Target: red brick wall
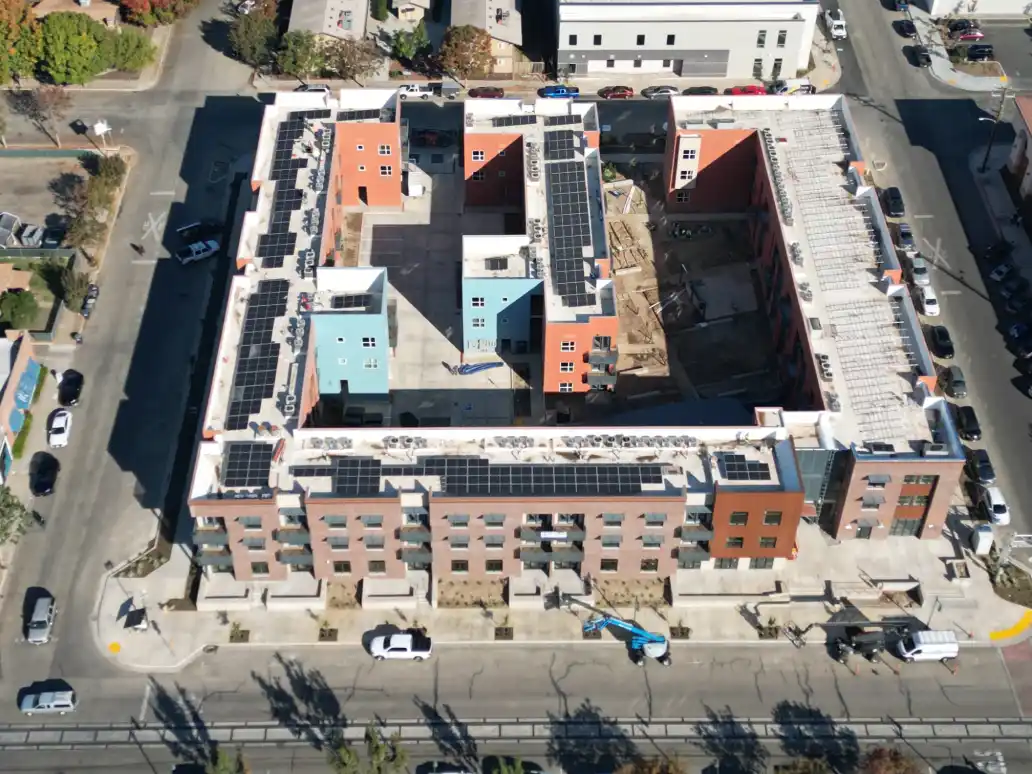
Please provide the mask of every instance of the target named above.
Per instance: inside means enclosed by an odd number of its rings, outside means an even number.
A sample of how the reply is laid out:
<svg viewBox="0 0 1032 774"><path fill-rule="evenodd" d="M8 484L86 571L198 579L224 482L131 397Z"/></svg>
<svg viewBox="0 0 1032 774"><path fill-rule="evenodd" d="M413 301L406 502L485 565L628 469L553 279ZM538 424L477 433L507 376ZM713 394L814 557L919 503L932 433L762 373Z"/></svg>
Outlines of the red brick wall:
<svg viewBox="0 0 1032 774"><path fill-rule="evenodd" d="M521 134L497 134L479 133L465 135L463 152L464 156L465 201L468 206L478 206L497 207L522 205L524 194L523 163L523 139ZM484 160L474 160L474 152L484 152ZM484 180L474 180L474 173L483 173Z"/></svg>

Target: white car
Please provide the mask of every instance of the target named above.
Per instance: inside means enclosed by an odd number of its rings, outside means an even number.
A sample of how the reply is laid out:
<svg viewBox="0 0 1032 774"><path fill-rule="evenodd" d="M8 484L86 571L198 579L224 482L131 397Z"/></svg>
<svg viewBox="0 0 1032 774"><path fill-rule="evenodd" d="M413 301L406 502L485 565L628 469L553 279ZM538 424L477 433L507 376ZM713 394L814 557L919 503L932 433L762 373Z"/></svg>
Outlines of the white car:
<svg viewBox="0 0 1032 774"><path fill-rule="evenodd" d="M36 714L64 714L75 711L77 704L77 699L75 691L50 691L25 695L22 699L19 706L22 713L28 716Z"/></svg>
<svg viewBox="0 0 1032 774"><path fill-rule="evenodd" d="M72 415L70 411L64 409L60 409L53 414L50 428L48 436L48 443L51 448L62 448L67 446L72 424Z"/></svg>
<svg viewBox="0 0 1032 774"><path fill-rule="evenodd" d="M987 487L983 492L980 504L984 510L986 516L993 525L1005 526L1009 525L1011 519L1009 509L1001 491L998 487Z"/></svg>
<svg viewBox="0 0 1032 774"><path fill-rule="evenodd" d="M374 638L370 643L370 652L375 660L380 661L388 659L422 661L431 656L432 652L431 640L421 631L411 630Z"/></svg>
<svg viewBox="0 0 1032 774"><path fill-rule="evenodd" d="M915 286L924 287L931 285L930 273L928 265L925 259L919 255L915 255L910 260L910 275L911 281Z"/></svg>
<svg viewBox="0 0 1032 774"><path fill-rule="evenodd" d="M175 256L180 263L184 265L209 258L219 252L220 248L219 242L215 240L205 240L187 245L176 252Z"/></svg>
<svg viewBox="0 0 1032 774"><path fill-rule="evenodd" d="M840 9L836 11L829 10L825 12L825 22L827 30L831 37L835 40L847 39L847 32L846 23L843 12Z"/></svg>
<svg viewBox="0 0 1032 774"><path fill-rule="evenodd" d="M933 288L929 286L922 286L918 288L918 298L924 315L930 317L936 317L940 315L941 310L938 298Z"/></svg>
<svg viewBox="0 0 1032 774"><path fill-rule="evenodd" d="M434 90L431 86L424 84L404 84L398 87L398 96L400 100L412 99L416 98L426 100L434 95Z"/></svg>

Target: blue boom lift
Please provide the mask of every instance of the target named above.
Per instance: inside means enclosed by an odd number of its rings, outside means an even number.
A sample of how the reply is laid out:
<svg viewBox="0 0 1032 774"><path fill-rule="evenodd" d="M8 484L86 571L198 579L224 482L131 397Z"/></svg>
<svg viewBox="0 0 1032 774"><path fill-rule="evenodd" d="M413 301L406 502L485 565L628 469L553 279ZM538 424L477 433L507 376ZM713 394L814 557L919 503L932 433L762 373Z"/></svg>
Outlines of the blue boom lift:
<svg viewBox="0 0 1032 774"><path fill-rule="evenodd" d="M653 658L663 665L668 666L672 664L667 639L661 635L646 631L629 622L586 603L569 594L559 594L560 604L581 607L598 615L586 621L583 625L583 631L587 633L599 631L611 627L627 632L631 635L631 647L635 663L643 667L645 656Z"/></svg>

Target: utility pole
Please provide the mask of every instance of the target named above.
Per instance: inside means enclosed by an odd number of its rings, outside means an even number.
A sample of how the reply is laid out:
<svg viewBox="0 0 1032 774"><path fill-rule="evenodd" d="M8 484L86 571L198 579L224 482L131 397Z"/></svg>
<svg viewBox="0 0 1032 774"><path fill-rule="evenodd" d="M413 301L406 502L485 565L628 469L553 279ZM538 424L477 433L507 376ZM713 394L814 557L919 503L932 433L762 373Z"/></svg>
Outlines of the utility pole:
<svg viewBox="0 0 1032 774"><path fill-rule="evenodd" d="M987 170L988 164L999 126L1004 114L1008 100L1012 98L1009 87L1004 87L999 91L993 92L994 98L998 100L992 118L982 117L978 120L985 121L991 121L992 125L985 154L981 165L979 171L984 174Z"/></svg>

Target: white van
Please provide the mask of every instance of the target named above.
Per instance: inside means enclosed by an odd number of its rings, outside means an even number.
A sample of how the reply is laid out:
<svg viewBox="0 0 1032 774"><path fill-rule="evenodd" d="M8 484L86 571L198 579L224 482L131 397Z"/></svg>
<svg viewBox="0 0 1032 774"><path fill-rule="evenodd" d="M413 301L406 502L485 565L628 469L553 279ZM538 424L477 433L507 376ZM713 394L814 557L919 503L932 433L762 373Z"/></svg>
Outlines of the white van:
<svg viewBox="0 0 1032 774"><path fill-rule="evenodd" d="M897 644L897 651L900 657L906 662L923 661L938 661L957 658L959 651L959 646L955 633L951 631L921 631L909 635L901 639Z"/></svg>

